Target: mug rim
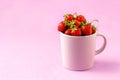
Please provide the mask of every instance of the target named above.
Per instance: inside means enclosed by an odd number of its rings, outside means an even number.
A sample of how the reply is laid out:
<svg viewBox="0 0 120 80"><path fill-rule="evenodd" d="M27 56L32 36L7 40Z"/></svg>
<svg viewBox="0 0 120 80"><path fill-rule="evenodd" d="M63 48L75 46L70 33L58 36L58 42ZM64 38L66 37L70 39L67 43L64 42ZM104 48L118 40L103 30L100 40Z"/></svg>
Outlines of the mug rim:
<svg viewBox="0 0 120 80"><path fill-rule="evenodd" d="M63 35L64 35L64 36L77 38L85 37L89 37L93 36L97 34L97 30L95 33L90 35L84 36L74 36L65 34L62 32L59 33Z"/></svg>

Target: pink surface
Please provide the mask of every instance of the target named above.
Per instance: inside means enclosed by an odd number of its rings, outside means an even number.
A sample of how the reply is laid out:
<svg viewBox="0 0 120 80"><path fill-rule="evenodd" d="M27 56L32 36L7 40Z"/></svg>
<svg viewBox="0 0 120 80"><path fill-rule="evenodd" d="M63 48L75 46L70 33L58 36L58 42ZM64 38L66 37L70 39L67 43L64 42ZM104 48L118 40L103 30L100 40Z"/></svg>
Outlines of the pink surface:
<svg viewBox="0 0 120 80"><path fill-rule="evenodd" d="M119 25L120 18L119 13L120 15L120 1L118 0L84 0L58 0L60 1L54 0L0 0L0 80L55 80L108 80L119 80L120 72L120 50L119 52L120 46L120 36L119 38L120 30L120 23ZM63 68L61 62L60 42L60 38L59 34L57 30L57 24L63 19L62 16L66 13L72 13L77 12L84 15L85 15L88 20L98 19L99 21L98 30L99 28L99 33L101 33L105 35L107 39L107 46L105 50L99 55L96 56L95 59L94 67L90 70L86 71L71 71ZM101 41L98 40L99 42L97 47L99 48Z"/></svg>

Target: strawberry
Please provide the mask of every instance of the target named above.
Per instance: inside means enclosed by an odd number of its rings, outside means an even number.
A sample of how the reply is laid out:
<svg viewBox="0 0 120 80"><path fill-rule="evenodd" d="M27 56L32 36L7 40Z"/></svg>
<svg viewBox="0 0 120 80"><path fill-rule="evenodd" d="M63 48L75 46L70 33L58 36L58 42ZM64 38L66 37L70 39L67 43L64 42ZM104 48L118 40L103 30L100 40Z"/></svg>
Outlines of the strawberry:
<svg viewBox="0 0 120 80"><path fill-rule="evenodd" d="M78 28L80 26L80 22L77 20L72 20L74 21L74 26L75 24Z"/></svg>
<svg viewBox="0 0 120 80"><path fill-rule="evenodd" d="M58 26L58 31L61 32L62 32L67 35L78 36L84 36L94 34L96 31L96 27L93 25L91 24L96 21L98 22L98 20L94 20L90 22L87 22L86 18L82 15L78 15L77 13L73 14L68 14L64 15L64 21L60 22Z"/></svg>
<svg viewBox="0 0 120 80"><path fill-rule="evenodd" d="M82 34L81 29L80 28L76 28L72 30L71 33L72 36L81 36Z"/></svg>
<svg viewBox="0 0 120 80"><path fill-rule="evenodd" d="M82 27L82 31L84 35L88 35L92 34L92 26L90 24L86 24L86 25Z"/></svg>
<svg viewBox="0 0 120 80"><path fill-rule="evenodd" d="M64 24L64 21L63 21L59 23L58 27L58 31L62 32L66 30L66 28Z"/></svg>
<svg viewBox="0 0 120 80"><path fill-rule="evenodd" d="M74 18L75 17L71 14L66 14L65 16L64 14L65 20L70 21L72 21Z"/></svg>
<svg viewBox="0 0 120 80"><path fill-rule="evenodd" d="M65 32L65 34L70 35L71 35L71 31L73 31L71 29L67 29Z"/></svg>
<svg viewBox="0 0 120 80"><path fill-rule="evenodd" d="M78 15L77 18L78 21L82 22L86 22L86 18L82 15Z"/></svg>

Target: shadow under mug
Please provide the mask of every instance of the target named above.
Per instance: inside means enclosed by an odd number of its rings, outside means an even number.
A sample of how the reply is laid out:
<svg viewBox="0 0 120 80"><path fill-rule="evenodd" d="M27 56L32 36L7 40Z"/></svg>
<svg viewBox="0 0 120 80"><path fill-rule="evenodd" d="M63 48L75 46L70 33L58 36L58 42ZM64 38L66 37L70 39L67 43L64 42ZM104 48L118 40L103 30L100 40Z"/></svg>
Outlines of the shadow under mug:
<svg viewBox="0 0 120 80"><path fill-rule="evenodd" d="M62 61L64 67L71 70L85 70L89 69L93 67L94 59L94 55L96 55L100 53L105 49L106 45L107 42L105 37L104 35L95 33L91 35L87 36L73 36L67 35L61 32L60 34L61 44ZM102 46L99 50L95 50L96 48L96 37L98 36L102 37L104 41Z"/></svg>

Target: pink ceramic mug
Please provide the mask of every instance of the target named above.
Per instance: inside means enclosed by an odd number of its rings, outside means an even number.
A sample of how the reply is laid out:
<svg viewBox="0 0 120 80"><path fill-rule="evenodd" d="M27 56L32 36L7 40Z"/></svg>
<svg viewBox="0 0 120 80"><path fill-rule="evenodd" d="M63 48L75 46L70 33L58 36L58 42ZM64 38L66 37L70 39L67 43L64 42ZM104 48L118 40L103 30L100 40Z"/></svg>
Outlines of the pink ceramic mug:
<svg viewBox="0 0 120 80"><path fill-rule="evenodd" d="M106 45L106 39L103 35L95 33L91 35L87 36L73 36L67 35L63 33L60 33L61 41L61 46L62 58L63 66L66 68L73 70L84 70L92 68L94 61L94 55L101 53L104 49ZM96 36L101 36L103 38L104 42L102 46L99 50L95 50L96 48Z"/></svg>

